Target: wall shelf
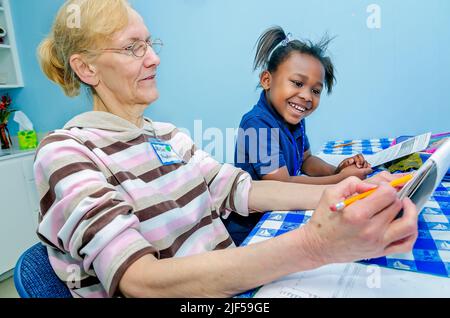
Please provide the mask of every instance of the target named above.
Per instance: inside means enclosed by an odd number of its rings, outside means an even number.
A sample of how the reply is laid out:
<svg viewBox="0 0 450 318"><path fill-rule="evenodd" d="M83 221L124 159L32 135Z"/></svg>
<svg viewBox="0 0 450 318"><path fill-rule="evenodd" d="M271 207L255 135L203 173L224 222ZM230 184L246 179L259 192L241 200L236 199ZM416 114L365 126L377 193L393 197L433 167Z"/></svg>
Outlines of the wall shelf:
<svg viewBox="0 0 450 318"><path fill-rule="evenodd" d="M19 88L23 88L25 86L21 85L0 85L0 90L13 89Z"/></svg>
<svg viewBox="0 0 450 318"><path fill-rule="evenodd" d="M24 86L16 42L14 27L10 5L10 0L0 0L0 26L6 30L6 36L2 39L4 43L0 43L0 89L9 89L20 88Z"/></svg>

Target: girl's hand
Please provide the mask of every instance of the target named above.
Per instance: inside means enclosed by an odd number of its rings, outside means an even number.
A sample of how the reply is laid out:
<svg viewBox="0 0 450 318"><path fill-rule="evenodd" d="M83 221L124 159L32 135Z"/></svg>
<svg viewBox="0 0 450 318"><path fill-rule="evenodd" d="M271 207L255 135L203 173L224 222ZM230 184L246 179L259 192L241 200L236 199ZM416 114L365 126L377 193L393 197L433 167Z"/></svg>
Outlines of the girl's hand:
<svg viewBox="0 0 450 318"><path fill-rule="evenodd" d="M373 194L352 204L339 212L331 212L329 207L356 193L360 193L372 189L375 185L358 180L356 177L351 177L328 189L324 193L317 208L309 222L299 229L305 235L308 242L307 249L313 259L322 264L349 262L370 258L374 258L396 253L403 253L411 251L418 234L417 218L418 214L415 205L408 199L400 201L396 194L396 190L384 181ZM402 208L404 213L401 218L395 219Z"/></svg>
<svg viewBox="0 0 450 318"><path fill-rule="evenodd" d="M342 169L339 173L340 176L342 176L342 180L349 177L353 176L357 177L362 180L364 180L367 176L368 175L373 172L371 168L357 168L356 165L351 165Z"/></svg>
<svg viewBox="0 0 450 318"><path fill-rule="evenodd" d="M357 168L369 168L370 166L371 165L367 162L362 154L358 154L354 156L346 159L341 162L338 166L335 171L335 175L336 174L340 173L343 169L352 165L356 165Z"/></svg>

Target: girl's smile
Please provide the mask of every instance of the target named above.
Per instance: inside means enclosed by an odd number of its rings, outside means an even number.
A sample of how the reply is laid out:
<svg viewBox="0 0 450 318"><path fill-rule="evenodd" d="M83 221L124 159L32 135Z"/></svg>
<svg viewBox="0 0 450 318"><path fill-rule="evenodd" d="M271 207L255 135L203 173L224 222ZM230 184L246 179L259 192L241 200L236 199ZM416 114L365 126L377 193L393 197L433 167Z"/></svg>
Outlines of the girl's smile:
<svg viewBox="0 0 450 318"><path fill-rule="evenodd" d="M306 117L311 113L310 111L312 107L310 104L309 107L307 102L306 104L291 102L289 101L287 102L290 107L290 109L293 113L295 116L295 114L302 118Z"/></svg>
<svg viewBox="0 0 450 318"><path fill-rule="evenodd" d="M269 103L284 119L289 124L296 125L304 118L310 115L319 105L325 75L325 71L321 62L316 58L306 54L294 52L272 73L265 71L261 76L261 83L266 92L266 97Z"/></svg>

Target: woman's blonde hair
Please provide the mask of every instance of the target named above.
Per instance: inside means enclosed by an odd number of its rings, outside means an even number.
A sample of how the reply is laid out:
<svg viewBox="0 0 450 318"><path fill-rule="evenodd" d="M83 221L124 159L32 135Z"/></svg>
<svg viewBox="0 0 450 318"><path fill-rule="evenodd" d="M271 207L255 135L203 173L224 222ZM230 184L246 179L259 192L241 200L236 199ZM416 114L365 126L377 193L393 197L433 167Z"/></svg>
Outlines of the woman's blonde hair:
<svg viewBox="0 0 450 318"><path fill-rule="evenodd" d="M38 50L38 56L39 62L43 71L50 80L61 86L67 96L74 97L79 95L80 89L82 82L70 66L70 57L74 54L82 54L89 61L93 61L95 55L87 51L99 49L108 42L115 33L125 28L128 24L128 15L130 6L127 0L68 0L60 9L57 15L50 33L40 44ZM94 90L91 88L92 92L95 94Z"/></svg>

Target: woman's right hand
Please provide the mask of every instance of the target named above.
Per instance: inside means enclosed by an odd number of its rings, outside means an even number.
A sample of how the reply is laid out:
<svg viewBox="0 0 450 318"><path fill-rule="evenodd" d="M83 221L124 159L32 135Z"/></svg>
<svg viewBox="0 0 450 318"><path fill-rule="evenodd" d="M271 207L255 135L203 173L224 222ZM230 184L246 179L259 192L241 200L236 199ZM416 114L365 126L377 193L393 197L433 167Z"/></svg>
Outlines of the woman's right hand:
<svg viewBox="0 0 450 318"><path fill-rule="evenodd" d="M325 191L310 221L300 229L307 238L309 251L319 264L339 263L379 257L395 253L403 253L412 250L418 234L417 218L418 214L415 206L409 199L399 200L396 194L396 190L387 183L382 182L373 194L364 199L357 201L339 212L332 212L329 207L356 193L360 193L372 189L374 185L360 180L355 177L350 177ZM395 219L402 208L403 209L403 217Z"/></svg>

